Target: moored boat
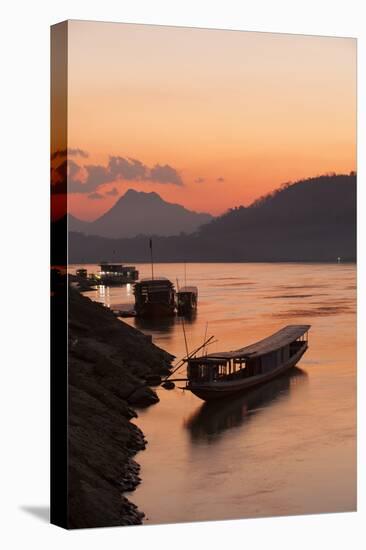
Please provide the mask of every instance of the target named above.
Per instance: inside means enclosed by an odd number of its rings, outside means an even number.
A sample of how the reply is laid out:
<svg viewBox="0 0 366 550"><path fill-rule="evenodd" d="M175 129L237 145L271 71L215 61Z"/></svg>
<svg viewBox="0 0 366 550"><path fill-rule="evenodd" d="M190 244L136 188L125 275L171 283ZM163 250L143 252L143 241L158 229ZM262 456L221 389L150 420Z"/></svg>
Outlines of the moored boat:
<svg viewBox="0 0 366 550"><path fill-rule="evenodd" d="M134 285L135 307L136 315L140 317L164 317L173 316L175 312L175 289L173 283L165 277L159 277L161 278L143 279Z"/></svg>
<svg viewBox="0 0 366 550"><path fill-rule="evenodd" d="M179 289L177 293L177 308L178 314L184 315L189 314L196 311L198 302L198 290L196 286L184 286Z"/></svg>
<svg viewBox="0 0 366 550"><path fill-rule="evenodd" d="M187 376L186 389L205 401L231 396L262 383L269 381L297 364L308 347L308 332L311 325L288 325L272 335L258 342L235 351L220 352L199 357L190 357L187 362Z"/></svg>
<svg viewBox="0 0 366 550"><path fill-rule="evenodd" d="M96 284L109 286L116 285L131 283L135 282L138 278L139 274L135 267L136 266L126 266L122 264L114 264L107 262L102 262L99 264L100 268L99 273L95 276Z"/></svg>
<svg viewBox="0 0 366 550"><path fill-rule="evenodd" d="M83 268L80 268L76 270L76 276L81 278L83 279L87 279L88 274L87 269Z"/></svg>

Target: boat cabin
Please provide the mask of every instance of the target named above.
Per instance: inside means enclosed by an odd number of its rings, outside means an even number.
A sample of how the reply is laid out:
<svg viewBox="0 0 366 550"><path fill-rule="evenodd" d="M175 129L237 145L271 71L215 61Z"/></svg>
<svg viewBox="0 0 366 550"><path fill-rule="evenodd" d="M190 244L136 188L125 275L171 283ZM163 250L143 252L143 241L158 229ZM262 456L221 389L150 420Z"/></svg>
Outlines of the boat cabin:
<svg viewBox="0 0 366 550"><path fill-rule="evenodd" d="M135 267L136 266L126 266L122 264L115 264L107 262L103 262L99 264L100 270L97 277L101 284L122 284L131 283L135 282L138 278L139 274Z"/></svg>
<svg viewBox="0 0 366 550"><path fill-rule="evenodd" d="M159 277L161 278L147 279L143 279L134 285L135 305L135 310L137 315L169 315L174 314L175 308L175 289L173 283L165 277Z"/></svg>
<svg viewBox="0 0 366 550"><path fill-rule="evenodd" d="M292 359L301 355L307 349L309 325L289 325L273 335L247 347L234 351L217 353L189 359L187 369L188 384L241 380L253 377L269 375L273 372L292 363Z"/></svg>
<svg viewBox="0 0 366 550"><path fill-rule="evenodd" d="M185 286L181 287L177 293L177 305L178 313L189 313L197 309L198 297L198 290L196 286Z"/></svg>
<svg viewBox="0 0 366 550"><path fill-rule="evenodd" d="M87 269L81 268L76 270L76 276L78 276L78 277L86 279L87 277Z"/></svg>

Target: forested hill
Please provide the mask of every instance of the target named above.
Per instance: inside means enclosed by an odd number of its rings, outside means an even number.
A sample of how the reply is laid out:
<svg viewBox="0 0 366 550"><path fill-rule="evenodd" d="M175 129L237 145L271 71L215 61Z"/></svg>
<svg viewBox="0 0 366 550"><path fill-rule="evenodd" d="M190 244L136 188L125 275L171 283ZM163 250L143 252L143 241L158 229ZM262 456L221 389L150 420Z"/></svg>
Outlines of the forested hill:
<svg viewBox="0 0 366 550"><path fill-rule="evenodd" d="M352 173L348 175L325 175L288 184L268 195L259 199L247 207L242 206L236 207L202 227L192 235L183 235L172 237L154 237L154 255L157 261L335 261L339 256L345 261L354 261L356 257L356 175ZM73 233L70 237L70 262L92 262L101 259L114 259L122 261L149 261L149 251L147 238L142 236L131 239L100 239Z"/></svg>

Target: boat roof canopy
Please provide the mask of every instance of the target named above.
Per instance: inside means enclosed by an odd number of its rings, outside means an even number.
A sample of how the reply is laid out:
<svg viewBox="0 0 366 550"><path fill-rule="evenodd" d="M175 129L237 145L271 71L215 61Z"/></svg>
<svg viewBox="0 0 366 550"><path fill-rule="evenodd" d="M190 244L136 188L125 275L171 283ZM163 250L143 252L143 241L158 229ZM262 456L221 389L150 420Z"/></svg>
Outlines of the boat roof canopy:
<svg viewBox="0 0 366 550"><path fill-rule="evenodd" d="M165 277L158 277L153 279L149 278L142 278L140 281L140 283L147 284L159 284L163 283L168 284L172 284L170 280Z"/></svg>
<svg viewBox="0 0 366 550"><path fill-rule="evenodd" d="M123 269L126 270L130 269L129 270L135 269L135 266L116 263L104 262L102 262L98 264L101 268L107 268L113 270L119 270Z"/></svg>
<svg viewBox="0 0 366 550"><path fill-rule="evenodd" d="M310 329L311 325L288 325L272 335L246 347L237 350L226 352L220 352L207 355L207 359L220 359L243 358L254 358L277 350L289 344L306 333Z"/></svg>
<svg viewBox="0 0 366 550"><path fill-rule="evenodd" d="M179 293L188 293L197 294L198 292L198 290L196 286L184 286L179 289Z"/></svg>

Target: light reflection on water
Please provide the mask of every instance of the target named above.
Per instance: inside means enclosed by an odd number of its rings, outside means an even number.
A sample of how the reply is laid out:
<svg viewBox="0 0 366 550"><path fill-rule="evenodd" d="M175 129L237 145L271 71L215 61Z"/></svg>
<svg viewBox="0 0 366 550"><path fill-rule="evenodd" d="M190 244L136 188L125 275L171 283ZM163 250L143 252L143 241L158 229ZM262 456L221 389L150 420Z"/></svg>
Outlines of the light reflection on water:
<svg viewBox="0 0 366 550"><path fill-rule="evenodd" d="M189 392L158 390L160 404L140 413L136 423L141 427L149 442L147 449L136 457L142 468L143 483L129 496L147 515L146 523L155 523L343 511L354 510L356 505L355 438L355 285L356 267L350 264L193 264L187 266L188 283L199 287L199 305L196 317L186 321L185 326L190 350L202 343L208 321L208 333L220 340L209 351L233 349L244 346L270 334L288 323L312 324L309 336L309 349L295 370L264 386L224 403L205 404ZM184 356L185 348L180 319L175 318L157 323L135 319L126 320L133 326L153 336L153 341L178 357ZM89 296L114 308L125 309L133 305L132 287L115 287L89 292ZM184 264L158 264L154 271L173 280L184 277ZM149 276L150 266L138 265L141 277ZM86 266L89 271L96 271L96 266Z"/></svg>

